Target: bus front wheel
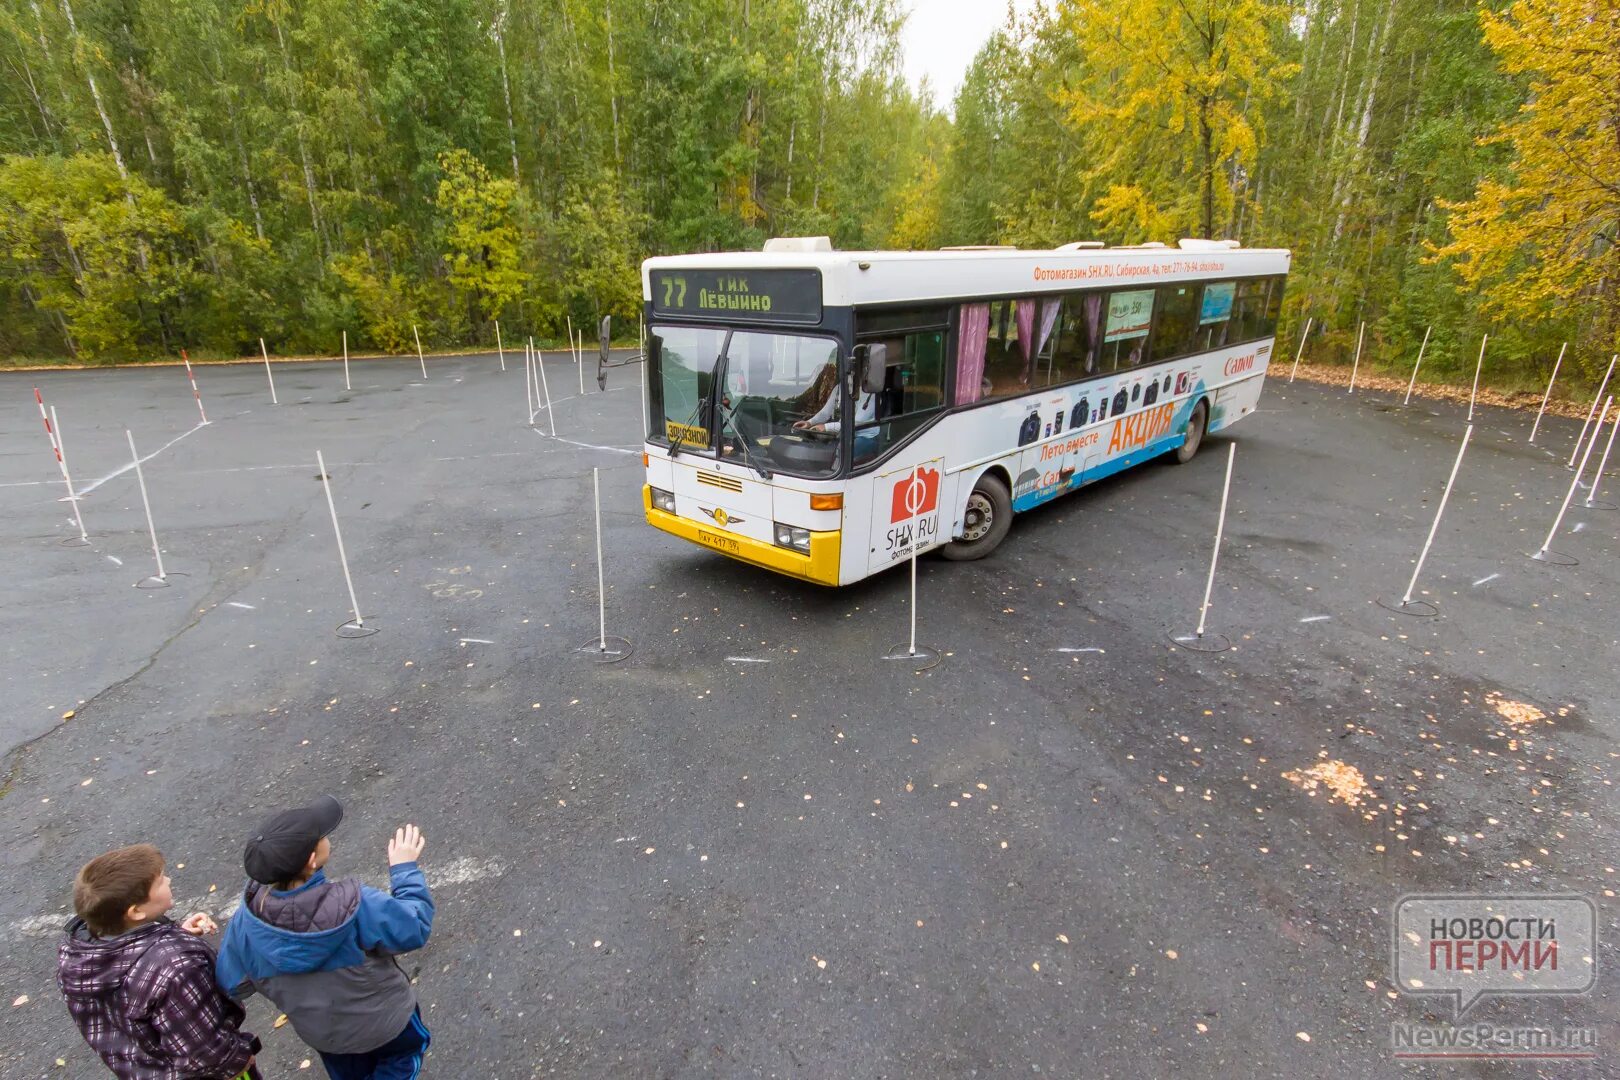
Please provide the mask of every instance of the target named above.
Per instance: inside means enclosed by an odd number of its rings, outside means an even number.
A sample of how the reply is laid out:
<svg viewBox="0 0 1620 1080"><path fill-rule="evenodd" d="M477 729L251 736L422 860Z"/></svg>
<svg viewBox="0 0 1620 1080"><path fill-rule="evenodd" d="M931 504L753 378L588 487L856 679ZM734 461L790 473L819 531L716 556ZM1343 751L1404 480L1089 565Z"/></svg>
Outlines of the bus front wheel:
<svg viewBox="0 0 1620 1080"><path fill-rule="evenodd" d="M962 536L945 546L942 551L943 557L953 561L969 561L983 558L996 548L1009 531L1012 517L1011 497L1006 485L996 474L988 473L979 478L968 498L964 514Z"/></svg>
<svg viewBox="0 0 1620 1080"><path fill-rule="evenodd" d="M1185 464L1191 461L1200 448L1207 429L1208 413L1208 400L1200 400L1194 409L1189 419L1183 442L1174 452L1174 460L1179 464Z"/></svg>

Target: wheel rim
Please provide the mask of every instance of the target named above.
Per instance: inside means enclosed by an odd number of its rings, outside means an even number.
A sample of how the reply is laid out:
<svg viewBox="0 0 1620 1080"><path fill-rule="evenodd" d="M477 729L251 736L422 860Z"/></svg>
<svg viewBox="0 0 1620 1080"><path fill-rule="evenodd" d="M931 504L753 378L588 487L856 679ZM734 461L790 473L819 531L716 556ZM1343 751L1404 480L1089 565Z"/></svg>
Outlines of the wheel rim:
<svg viewBox="0 0 1620 1080"><path fill-rule="evenodd" d="M993 524L994 516L993 505L987 497L975 490L969 497L964 518L963 540L967 542L977 541L989 532Z"/></svg>
<svg viewBox="0 0 1620 1080"><path fill-rule="evenodd" d="M1202 407L1195 410L1189 422L1183 445L1183 453L1189 456L1197 451L1200 445L1204 427Z"/></svg>

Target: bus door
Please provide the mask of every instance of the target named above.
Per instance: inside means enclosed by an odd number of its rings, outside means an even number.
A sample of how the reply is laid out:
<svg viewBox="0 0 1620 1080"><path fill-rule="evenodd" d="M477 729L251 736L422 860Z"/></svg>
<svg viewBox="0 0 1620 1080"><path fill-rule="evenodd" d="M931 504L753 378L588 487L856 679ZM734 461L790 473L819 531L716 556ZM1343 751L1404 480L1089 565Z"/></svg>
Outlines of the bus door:
<svg viewBox="0 0 1620 1080"><path fill-rule="evenodd" d="M941 487L943 476L943 457L936 458L874 475L870 529L870 555L868 573L875 573L910 556L939 546L949 539L941 524Z"/></svg>

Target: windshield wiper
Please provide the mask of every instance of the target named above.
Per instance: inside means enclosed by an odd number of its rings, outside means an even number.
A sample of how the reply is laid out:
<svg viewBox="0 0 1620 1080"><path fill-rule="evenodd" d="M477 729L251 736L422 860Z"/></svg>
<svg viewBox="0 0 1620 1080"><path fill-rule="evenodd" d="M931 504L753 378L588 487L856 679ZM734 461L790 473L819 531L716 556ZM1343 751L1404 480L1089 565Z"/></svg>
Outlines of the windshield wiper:
<svg viewBox="0 0 1620 1080"><path fill-rule="evenodd" d="M726 406L724 402L717 398L717 404L723 419L731 428L737 438L738 445L742 452L743 461L760 474L762 479L768 480L772 477L769 471L755 460L749 448L749 441L737 424L735 411Z"/></svg>
<svg viewBox="0 0 1620 1080"><path fill-rule="evenodd" d="M722 343L722 347L711 368L711 394L717 394L715 383L716 373L727 358L734 331L728 329ZM684 432L698 416L705 401L700 398L687 422L672 440L667 456L672 459L676 456L684 440Z"/></svg>

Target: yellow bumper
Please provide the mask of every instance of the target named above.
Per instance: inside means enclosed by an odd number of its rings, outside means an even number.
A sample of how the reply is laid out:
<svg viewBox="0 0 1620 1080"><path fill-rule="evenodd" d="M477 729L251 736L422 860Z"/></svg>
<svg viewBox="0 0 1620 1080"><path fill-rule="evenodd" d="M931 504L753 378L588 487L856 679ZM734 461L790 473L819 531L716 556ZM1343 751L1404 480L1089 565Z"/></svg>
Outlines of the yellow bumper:
<svg viewBox="0 0 1620 1080"><path fill-rule="evenodd" d="M643 497L646 520L651 526L734 559L814 583L838 586L841 540L841 531L810 533L810 551L808 555L734 534L718 528L710 528L652 507L650 486L644 485Z"/></svg>

